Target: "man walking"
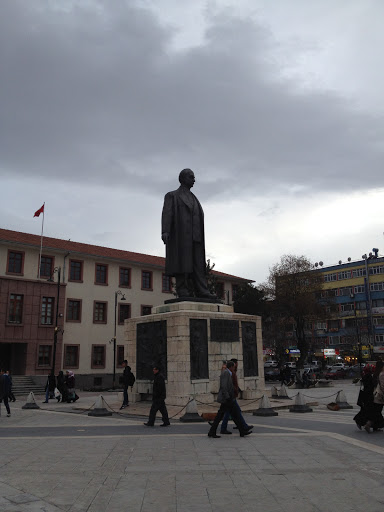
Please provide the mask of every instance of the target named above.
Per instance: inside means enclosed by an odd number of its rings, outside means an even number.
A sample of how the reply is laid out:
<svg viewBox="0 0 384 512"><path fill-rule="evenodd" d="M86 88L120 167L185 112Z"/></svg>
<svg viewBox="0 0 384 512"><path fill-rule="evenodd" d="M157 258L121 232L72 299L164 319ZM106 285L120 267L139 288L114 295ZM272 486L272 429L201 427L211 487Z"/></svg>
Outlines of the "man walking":
<svg viewBox="0 0 384 512"><path fill-rule="evenodd" d="M5 373L4 370L0 370L0 402L3 401L6 408L7 413L7 417L10 417L11 415L8 399L11 387L10 386L10 382L8 377Z"/></svg>
<svg viewBox="0 0 384 512"><path fill-rule="evenodd" d="M242 425L244 431L249 431L253 429L253 425L248 425L245 420L242 414L241 409L237 401L237 398L239 394L239 388L237 376L238 360L234 358L230 360L234 363L232 374L232 381L234 389L234 397L235 395L234 405L237 410L239 419ZM228 429L228 423L230 416L230 414L227 410L222 421L221 429L220 434L233 434Z"/></svg>
<svg viewBox="0 0 384 512"><path fill-rule="evenodd" d="M167 409L165 403L166 393L165 380L158 366L154 366L153 369L154 379L153 386L152 401L152 405L150 411L148 422L144 423L145 426L153 427L154 426L157 410L162 414L162 419L163 423L159 426L165 427L170 425Z"/></svg>
<svg viewBox="0 0 384 512"><path fill-rule="evenodd" d="M234 361L227 361L227 368L220 374L220 387L217 400L221 405L208 433L208 436L212 438L221 438L216 433L218 425L223 418L226 412L230 414L238 429L241 437L251 434L251 430L245 430L241 422L238 411L235 404L235 394L232 379L232 374L234 367Z"/></svg>
<svg viewBox="0 0 384 512"><path fill-rule="evenodd" d="M130 386L132 387L134 383L135 379L127 360L124 360L123 363L124 368L123 375L123 403L119 410L121 410L129 406L128 393L128 387Z"/></svg>

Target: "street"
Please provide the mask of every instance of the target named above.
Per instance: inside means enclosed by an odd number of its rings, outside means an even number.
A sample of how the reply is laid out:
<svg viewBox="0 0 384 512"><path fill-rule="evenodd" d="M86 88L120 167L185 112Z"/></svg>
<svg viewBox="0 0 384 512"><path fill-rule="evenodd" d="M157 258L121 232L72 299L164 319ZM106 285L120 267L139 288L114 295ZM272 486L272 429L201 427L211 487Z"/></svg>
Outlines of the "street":
<svg viewBox="0 0 384 512"><path fill-rule="evenodd" d="M45 410L21 410L22 401L12 404L12 418L5 418L3 407L0 422L0 508L2 512L66 512L119 512L123 509L144 512L152 510L169 512L222 511L223 507L246 511L263 510L272 511L330 511L336 507L341 511L381 512L384 503L383 476L384 432L369 434L357 429L352 419L358 407L334 412L327 409L328 397L339 389L339 384L332 389L318 389L302 390L305 395L316 396L319 404L311 413L291 413L286 409L279 409L276 417L259 417L246 414L247 421L254 425L253 435L241 439L236 432L217 439L207 438L208 427L206 423L182 423L174 419L169 428L143 426L146 416L115 415L111 417L89 417L86 411L67 409L64 413L54 403ZM353 400L359 389L350 383L342 382L347 398ZM289 395L294 396L298 390L289 390Z"/></svg>

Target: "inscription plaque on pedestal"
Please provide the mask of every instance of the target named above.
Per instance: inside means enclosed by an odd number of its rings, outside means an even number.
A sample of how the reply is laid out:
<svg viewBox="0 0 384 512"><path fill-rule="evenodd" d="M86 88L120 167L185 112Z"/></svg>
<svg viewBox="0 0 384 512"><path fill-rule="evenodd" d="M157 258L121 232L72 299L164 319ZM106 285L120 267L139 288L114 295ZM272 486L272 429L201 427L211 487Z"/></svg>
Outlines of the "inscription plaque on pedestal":
<svg viewBox="0 0 384 512"><path fill-rule="evenodd" d="M239 322L235 320L231 320L211 319L210 323L211 333L211 341L226 342L234 342L239 341Z"/></svg>
<svg viewBox="0 0 384 512"><path fill-rule="evenodd" d="M253 322L242 322L242 333L243 355L244 377L258 376L258 357L257 353L256 332L256 324Z"/></svg>
<svg viewBox="0 0 384 512"><path fill-rule="evenodd" d="M153 380L153 365L157 365L161 367L161 372L167 379L167 329L166 320L161 321L137 323L137 330L136 348L137 352L137 374L136 376L138 380Z"/></svg>
<svg viewBox="0 0 384 512"><path fill-rule="evenodd" d="M191 380L205 379L209 379L208 354L208 343L207 320L201 319L190 319L190 350L191 372Z"/></svg>

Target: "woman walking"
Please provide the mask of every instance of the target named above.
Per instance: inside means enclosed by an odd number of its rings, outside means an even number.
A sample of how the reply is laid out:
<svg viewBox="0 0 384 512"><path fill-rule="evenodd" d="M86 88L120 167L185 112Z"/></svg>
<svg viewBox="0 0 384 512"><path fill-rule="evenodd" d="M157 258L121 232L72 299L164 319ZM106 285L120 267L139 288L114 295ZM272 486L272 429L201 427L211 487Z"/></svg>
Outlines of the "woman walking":
<svg viewBox="0 0 384 512"><path fill-rule="evenodd" d="M72 399L73 401L74 402L79 398L77 394L75 392L75 380L74 373L71 371L67 370L66 374L66 382L68 395L67 396L67 403L70 403Z"/></svg>
<svg viewBox="0 0 384 512"><path fill-rule="evenodd" d="M363 369L361 381L362 387L359 394L358 405L360 406L360 410L353 419L356 423L357 427L361 430L363 426L365 426L369 418L373 418L373 394L374 390L373 375L373 369L375 368L367 364Z"/></svg>
<svg viewBox="0 0 384 512"><path fill-rule="evenodd" d="M380 429L384 427L384 419L382 413L383 408L384 404L384 364L382 360L377 361L375 370L373 374L373 384L374 388L373 395L373 402L372 411L368 418L368 420L364 426L367 433L370 433L371 429L376 430Z"/></svg>

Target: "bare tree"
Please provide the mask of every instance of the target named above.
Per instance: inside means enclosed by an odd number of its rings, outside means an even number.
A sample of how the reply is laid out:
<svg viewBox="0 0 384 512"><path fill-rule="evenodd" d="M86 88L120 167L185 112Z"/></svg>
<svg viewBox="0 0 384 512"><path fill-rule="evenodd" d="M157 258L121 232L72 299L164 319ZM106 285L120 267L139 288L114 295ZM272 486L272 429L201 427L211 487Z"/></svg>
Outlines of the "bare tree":
<svg viewBox="0 0 384 512"><path fill-rule="evenodd" d="M306 335L306 326L312 322L326 317L325 301L321 299L321 293L323 280L321 272L317 270L306 256L283 255L278 263L271 267L269 277L263 287L268 297L273 301L271 309L272 318L281 325L287 322L292 322L297 347L301 352L297 364L299 368L303 366L308 355L309 339Z"/></svg>

